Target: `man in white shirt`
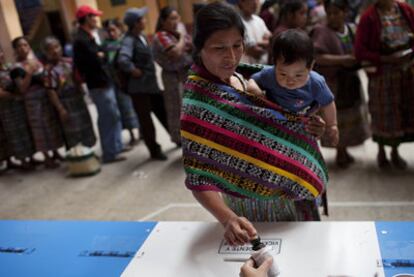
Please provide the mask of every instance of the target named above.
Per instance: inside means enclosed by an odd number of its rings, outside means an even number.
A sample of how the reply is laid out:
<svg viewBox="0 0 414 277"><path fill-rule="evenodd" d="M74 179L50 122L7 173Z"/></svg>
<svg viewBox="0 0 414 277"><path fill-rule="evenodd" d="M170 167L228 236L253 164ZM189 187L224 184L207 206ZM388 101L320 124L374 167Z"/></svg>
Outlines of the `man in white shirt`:
<svg viewBox="0 0 414 277"><path fill-rule="evenodd" d="M260 17L255 14L259 6L259 0L238 0L238 5L243 22L246 29L245 38L245 43L246 49L245 53L240 61L247 63L253 63L267 64L268 60L268 49L271 33L266 26L264 22Z"/></svg>

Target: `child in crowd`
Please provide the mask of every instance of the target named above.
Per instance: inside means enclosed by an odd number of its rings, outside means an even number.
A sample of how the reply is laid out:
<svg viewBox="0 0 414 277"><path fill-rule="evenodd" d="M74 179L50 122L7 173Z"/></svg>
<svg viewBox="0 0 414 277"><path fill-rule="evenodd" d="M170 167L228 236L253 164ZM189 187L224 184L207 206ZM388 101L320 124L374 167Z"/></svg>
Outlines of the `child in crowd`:
<svg viewBox="0 0 414 277"><path fill-rule="evenodd" d="M326 83L324 77L312 70L314 63L314 55L313 44L311 40L305 32L295 29L291 29L281 33L275 38L272 49L274 60L274 66L267 66L259 72L253 74L248 86L250 91L259 94L264 90L267 98L290 112L308 115L316 109L320 110L322 117L326 123L326 129L325 133L329 144L334 146L338 143L339 137L336 114L336 109L333 95Z"/></svg>

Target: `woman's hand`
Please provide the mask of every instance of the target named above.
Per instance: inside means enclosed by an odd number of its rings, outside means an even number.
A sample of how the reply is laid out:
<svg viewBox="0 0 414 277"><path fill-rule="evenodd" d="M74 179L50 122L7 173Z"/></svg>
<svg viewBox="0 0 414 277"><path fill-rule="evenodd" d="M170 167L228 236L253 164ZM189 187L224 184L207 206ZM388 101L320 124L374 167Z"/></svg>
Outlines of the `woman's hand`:
<svg viewBox="0 0 414 277"><path fill-rule="evenodd" d="M257 232L252 223L247 219L245 217L233 216L223 224L225 228L225 232L224 236L227 242L231 245L243 245L249 242L257 236Z"/></svg>
<svg viewBox="0 0 414 277"><path fill-rule="evenodd" d="M135 68L131 71L130 75L134 78L140 78L143 74L143 73L139 68Z"/></svg>
<svg viewBox="0 0 414 277"><path fill-rule="evenodd" d="M269 257L257 268L256 269L255 264L254 262L251 258L246 261L241 268L240 274L240 277L266 277L268 276L268 272L273 262L273 258Z"/></svg>
<svg viewBox="0 0 414 277"><path fill-rule="evenodd" d="M409 49L405 50L401 50L394 53L390 55L386 56L381 56L381 60L383 63L394 64L402 64L410 60L410 57L413 53L412 49Z"/></svg>
<svg viewBox="0 0 414 277"><path fill-rule="evenodd" d="M306 123L305 127L307 131L313 135L314 135L319 138L324 134L326 125L325 121L319 116L315 115L312 115Z"/></svg>

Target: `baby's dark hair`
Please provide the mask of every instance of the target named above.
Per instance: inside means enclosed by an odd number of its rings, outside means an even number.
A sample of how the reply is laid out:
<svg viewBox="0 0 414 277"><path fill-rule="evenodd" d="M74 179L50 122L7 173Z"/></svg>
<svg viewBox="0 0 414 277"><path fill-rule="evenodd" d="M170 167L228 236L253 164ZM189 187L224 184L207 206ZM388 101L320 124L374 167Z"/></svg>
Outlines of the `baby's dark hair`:
<svg viewBox="0 0 414 277"><path fill-rule="evenodd" d="M305 61L308 68L310 68L314 60L314 50L313 43L309 36L303 31L298 29L290 29L281 33L273 40L272 49L272 53L274 64L276 64L277 60L283 59L283 63L289 65L298 61Z"/></svg>

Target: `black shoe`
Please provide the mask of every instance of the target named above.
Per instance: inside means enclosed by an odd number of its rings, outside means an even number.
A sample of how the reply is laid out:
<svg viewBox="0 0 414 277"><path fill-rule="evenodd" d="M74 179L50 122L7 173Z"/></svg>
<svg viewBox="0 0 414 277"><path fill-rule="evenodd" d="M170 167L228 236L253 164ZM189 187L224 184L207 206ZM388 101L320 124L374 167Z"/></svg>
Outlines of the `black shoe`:
<svg viewBox="0 0 414 277"><path fill-rule="evenodd" d="M160 151L156 151L158 152L151 153L151 158L155 160L158 160L163 161L167 160L167 156L163 153Z"/></svg>

